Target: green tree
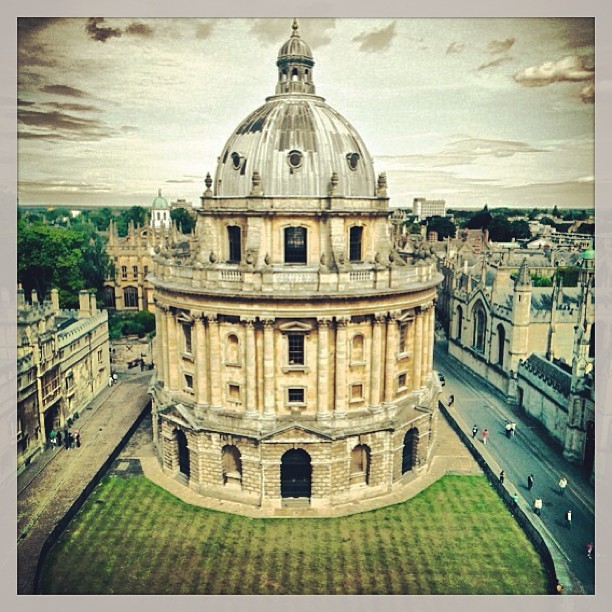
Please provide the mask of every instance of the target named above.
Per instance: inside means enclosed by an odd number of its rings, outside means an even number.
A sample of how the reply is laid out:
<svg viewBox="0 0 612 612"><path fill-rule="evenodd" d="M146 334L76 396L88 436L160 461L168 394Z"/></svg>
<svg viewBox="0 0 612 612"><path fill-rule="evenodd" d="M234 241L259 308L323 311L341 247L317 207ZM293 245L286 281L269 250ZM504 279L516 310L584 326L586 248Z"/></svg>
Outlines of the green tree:
<svg viewBox="0 0 612 612"><path fill-rule="evenodd" d="M438 239L444 239L448 237L454 238L456 234L456 225L446 217L438 216L433 216L428 219L427 226L427 232L437 232L438 236Z"/></svg>
<svg viewBox="0 0 612 612"><path fill-rule="evenodd" d="M146 225L148 215L147 211L143 207L137 206L132 206L131 208L121 211L116 222L117 231L119 236L126 236L128 232L128 227L131 220L135 227Z"/></svg>
<svg viewBox="0 0 612 612"><path fill-rule="evenodd" d="M469 219L465 225L466 229L479 229L488 228L491 223L493 219L491 214L488 209L488 206L485 204L484 208L480 211L476 213Z"/></svg>
<svg viewBox="0 0 612 612"><path fill-rule="evenodd" d="M556 224L554 220L549 217L542 217L544 218L540 219L540 224L549 226L556 227Z"/></svg>
<svg viewBox="0 0 612 612"><path fill-rule="evenodd" d="M180 229L183 234L190 234L195 226L196 222L194 215L184 208L179 207L171 210L170 215L171 218L176 224Z"/></svg>
<svg viewBox="0 0 612 612"><path fill-rule="evenodd" d="M512 234L511 229L506 217L502 215L495 215L492 219L489 225L489 238L494 242L508 242L512 240Z"/></svg>
<svg viewBox="0 0 612 612"><path fill-rule="evenodd" d="M95 226L98 231L104 231L108 230L113 214L112 210L106 207L104 208L88 211L87 212L89 221Z"/></svg>
<svg viewBox="0 0 612 612"><path fill-rule="evenodd" d="M560 216L560 212L557 205L555 205L553 209L552 214L554 218L558 218Z"/></svg>
<svg viewBox="0 0 612 612"><path fill-rule="evenodd" d="M27 296L35 288L40 299L44 299L50 288L55 287L59 290L60 301L63 307L78 307L78 294L81 289L95 289L100 294L107 271L108 259L101 237L97 235L93 226L82 224L75 227L66 228L46 225L42 223L30 224L22 219L18 224L17 248L18 252L18 278Z"/></svg>
<svg viewBox="0 0 612 612"><path fill-rule="evenodd" d="M527 239L531 237L531 233L530 228L528 222L521 220L517 220L510 223L510 228L511 236L516 239Z"/></svg>

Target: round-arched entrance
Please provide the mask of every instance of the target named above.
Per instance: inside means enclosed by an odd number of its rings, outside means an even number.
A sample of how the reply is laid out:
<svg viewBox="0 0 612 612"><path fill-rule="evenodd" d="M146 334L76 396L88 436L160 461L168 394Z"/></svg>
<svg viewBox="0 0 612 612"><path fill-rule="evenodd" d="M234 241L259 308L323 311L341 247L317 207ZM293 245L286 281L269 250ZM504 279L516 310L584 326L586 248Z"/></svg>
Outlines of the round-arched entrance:
<svg viewBox="0 0 612 612"><path fill-rule="evenodd" d="M281 498L295 498L306 497L310 498L311 494L312 474L311 458L307 452L302 449L293 449L285 452L281 459Z"/></svg>
<svg viewBox="0 0 612 612"><path fill-rule="evenodd" d="M418 439L418 430L415 428L410 428L407 432L404 438L402 457L402 474L412 470L416 462Z"/></svg>
<svg viewBox="0 0 612 612"><path fill-rule="evenodd" d="M188 478L190 475L190 465L189 452L186 435L183 431L177 430L176 433L176 440L177 444L179 472Z"/></svg>

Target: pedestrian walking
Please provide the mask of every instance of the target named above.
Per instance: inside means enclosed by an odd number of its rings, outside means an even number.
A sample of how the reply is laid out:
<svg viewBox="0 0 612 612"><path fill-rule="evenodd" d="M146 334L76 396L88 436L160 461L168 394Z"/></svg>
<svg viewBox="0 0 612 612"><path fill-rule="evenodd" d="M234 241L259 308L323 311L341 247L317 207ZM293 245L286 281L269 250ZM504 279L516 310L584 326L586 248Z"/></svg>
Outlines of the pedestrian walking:
<svg viewBox="0 0 612 612"><path fill-rule="evenodd" d="M533 505L534 511L536 515L541 516L542 513L543 501L541 498L536 498L534 501Z"/></svg>
<svg viewBox="0 0 612 612"><path fill-rule="evenodd" d="M74 441L74 437L72 431L73 430L69 430L67 436L67 449L69 450L73 448Z"/></svg>
<svg viewBox="0 0 612 612"><path fill-rule="evenodd" d="M486 429L485 428L482 432L482 441L484 445L487 445L488 437L488 430Z"/></svg>
<svg viewBox="0 0 612 612"><path fill-rule="evenodd" d="M510 438L512 433L511 428L512 427L510 421L506 421L505 428L506 437L509 439Z"/></svg>
<svg viewBox="0 0 612 612"><path fill-rule="evenodd" d="M118 379L118 376L116 372L115 371L112 375L113 382L116 383Z"/></svg>
<svg viewBox="0 0 612 612"><path fill-rule="evenodd" d="M527 478L527 487L530 492L532 488L534 483L534 479L533 474L530 473Z"/></svg>
<svg viewBox="0 0 612 612"><path fill-rule="evenodd" d="M512 421L510 425L511 432L511 436L514 437L516 433L516 422Z"/></svg>
<svg viewBox="0 0 612 612"><path fill-rule="evenodd" d="M564 495L568 484L568 479L564 476L562 476L559 481L559 491L561 495Z"/></svg>
<svg viewBox="0 0 612 612"><path fill-rule="evenodd" d="M65 449L68 450L69 448L69 433L67 428L64 429L64 434L63 434Z"/></svg>
<svg viewBox="0 0 612 612"><path fill-rule="evenodd" d="M56 443L58 447L61 447L62 443L62 436L61 431L58 430L56 433Z"/></svg>
<svg viewBox="0 0 612 612"><path fill-rule="evenodd" d="M110 377L109 375L108 384L109 388L112 387L113 383L113 379L114 381L112 374Z"/></svg>
<svg viewBox="0 0 612 612"><path fill-rule="evenodd" d="M592 542L589 542L586 546L586 552L587 558L592 560L593 558L593 556L594 546Z"/></svg>
<svg viewBox="0 0 612 612"><path fill-rule="evenodd" d="M518 508L519 500L518 494L515 492L512 496L512 506L513 510L516 510Z"/></svg>
<svg viewBox="0 0 612 612"><path fill-rule="evenodd" d="M454 396L452 393L449 397L449 406L452 406L454 403Z"/></svg>
<svg viewBox="0 0 612 612"><path fill-rule="evenodd" d="M81 444L80 437L80 431L79 429L75 429L74 431L74 435L75 443L77 448L80 448Z"/></svg>
<svg viewBox="0 0 612 612"><path fill-rule="evenodd" d="M472 429L472 438L475 439L477 434L479 430L477 426L478 425L474 425Z"/></svg>
<svg viewBox="0 0 612 612"><path fill-rule="evenodd" d="M51 446L54 447L55 447L57 442L56 439L56 435L57 435L54 429L52 429L49 434L49 438Z"/></svg>
<svg viewBox="0 0 612 612"><path fill-rule="evenodd" d="M499 475L499 480L500 486L504 486L503 485L505 478L505 473L502 469Z"/></svg>
<svg viewBox="0 0 612 612"><path fill-rule="evenodd" d="M567 510L566 514L565 512L565 517L567 528L571 530L572 514L571 510Z"/></svg>

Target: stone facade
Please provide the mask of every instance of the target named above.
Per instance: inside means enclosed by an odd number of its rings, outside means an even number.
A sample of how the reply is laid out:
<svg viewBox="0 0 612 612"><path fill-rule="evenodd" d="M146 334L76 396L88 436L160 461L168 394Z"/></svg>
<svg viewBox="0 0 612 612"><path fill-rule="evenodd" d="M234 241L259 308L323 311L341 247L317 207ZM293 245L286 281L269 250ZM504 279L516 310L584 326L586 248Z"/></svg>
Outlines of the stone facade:
<svg viewBox="0 0 612 612"><path fill-rule="evenodd" d="M156 333L154 350L158 376L152 388L154 444L163 469L203 495L269 509L291 503L324 507L386 494L423 471L430 460L439 385L433 370L434 299L440 279L431 250L422 249L405 260L394 250L389 231L389 205L384 174L375 179L370 155L354 129L314 93L311 53L294 22L293 35L278 55L279 81L275 94L233 133L221 154L215 179L207 177L193 241L185 248L167 248L154 258Z"/></svg>
<svg viewBox="0 0 612 612"><path fill-rule="evenodd" d="M24 467L46 446L50 430L64 428L106 385L110 374L108 323L107 312L97 310L95 295L82 291L80 295L80 310L60 310L57 290L52 290L50 302L39 303L34 291L31 303L26 303L22 289L18 289L18 349L17 446L18 470Z"/></svg>

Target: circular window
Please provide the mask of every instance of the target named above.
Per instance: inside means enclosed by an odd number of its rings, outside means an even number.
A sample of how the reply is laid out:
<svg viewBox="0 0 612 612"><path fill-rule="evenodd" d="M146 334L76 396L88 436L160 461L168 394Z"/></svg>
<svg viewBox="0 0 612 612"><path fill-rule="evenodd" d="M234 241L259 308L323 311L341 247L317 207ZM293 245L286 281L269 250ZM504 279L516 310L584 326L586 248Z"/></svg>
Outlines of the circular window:
<svg viewBox="0 0 612 612"><path fill-rule="evenodd" d="M241 159L240 155L236 152L233 152L231 155L232 164L235 169L239 169L241 165Z"/></svg>
<svg viewBox="0 0 612 612"><path fill-rule="evenodd" d="M360 156L358 153L350 153L348 154L347 155L347 161L351 170L356 170Z"/></svg>
<svg viewBox="0 0 612 612"><path fill-rule="evenodd" d="M289 165L293 168L297 168L301 166L303 158L303 154L299 151L293 150L288 153L288 161Z"/></svg>

